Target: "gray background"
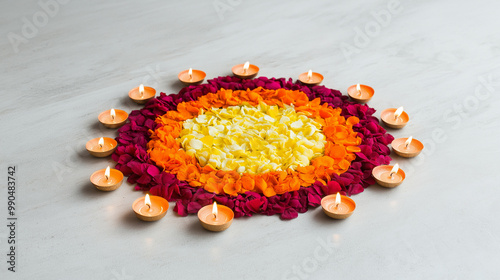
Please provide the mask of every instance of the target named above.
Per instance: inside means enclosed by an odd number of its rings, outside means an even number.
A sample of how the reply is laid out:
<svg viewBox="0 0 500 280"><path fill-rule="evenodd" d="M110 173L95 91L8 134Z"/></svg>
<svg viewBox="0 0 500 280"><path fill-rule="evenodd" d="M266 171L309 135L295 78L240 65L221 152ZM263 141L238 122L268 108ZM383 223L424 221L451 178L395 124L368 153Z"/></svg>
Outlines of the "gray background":
<svg viewBox="0 0 500 280"><path fill-rule="evenodd" d="M0 279L199 279L204 278L247 279L497 279L500 243L498 158L500 154L499 138L500 44L498 1L257 1L218 0L202 1L41 1L3 1L0 5L0 83L1 87L0 124ZM282 221L277 217L258 216L247 219L237 219L227 231L216 234L204 231L195 216L179 217L170 209L165 218L155 223L144 223L134 217L130 204L142 194L127 183L111 194L98 192L88 182L91 173L113 163L110 158L98 159L89 156L83 147L89 139L100 136L115 136L117 131L101 127L97 121L97 114L112 107L129 111L141 108L128 99L127 92L140 83L155 87L159 92L173 93L181 89L176 74L190 67L204 70L209 78L230 74L231 66L247 61L260 66L260 76L295 78L310 68L325 75L324 85L346 92L347 87L358 82L370 85L377 91L370 105L378 110L376 117L384 108L404 106L411 119L406 128L390 132L397 137L413 136L426 144L425 153L411 160L393 157L407 173L407 180L395 190L372 186L363 193L353 197L358 207L353 216L343 222L327 219L320 208L313 209L291 221ZM17 273L7 271L7 172L8 165L18 166L17 217ZM42 3L53 3L44 9Z"/></svg>

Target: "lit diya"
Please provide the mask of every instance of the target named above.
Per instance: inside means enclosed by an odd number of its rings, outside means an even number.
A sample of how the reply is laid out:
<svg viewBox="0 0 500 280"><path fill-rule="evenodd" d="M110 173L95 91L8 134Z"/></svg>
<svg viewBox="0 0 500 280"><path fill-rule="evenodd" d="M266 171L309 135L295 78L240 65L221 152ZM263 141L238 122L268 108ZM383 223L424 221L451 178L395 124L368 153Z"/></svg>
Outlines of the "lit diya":
<svg viewBox="0 0 500 280"><path fill-rule="evenodd" d="M387 165L382 165L378 166L373 169L372 174L378 184L384 187L392 188L397 186L401 184L405 179L405 175L404 171L400 169L398 163L393 166Z"/></svg>
<svg viewBox="0 0 500 280"><path fill-rule="evenodd" d="M102 191L113 191L120 187L122 183L124 176L122 172L116 169L112 169L108 166L106 169L102 169L95 172L91 175L90 180L94 186L98 189Z"/></svg>
<svg viewBox="0 0 500 280"><path fill-rule="evenodd" d="M111 155L117 147L117 141L114 139L107 137L99 137L101 138L96 138L89 140L86 144L86 148L91 155L97 157L105 157Z"/></svg>
<svg viewBox="0 0 500 280"><path fill-rule="evenodd" d="M403 107L399 107L398 109L392 108L387 109L381 112L381 119L383 123L387 126L391 128L395 128L397 129L402 128L407 124L409 120L409 116L405 111L404 113Z"/></svg>
<svg viewBox="0 0 500 280"><path fill-rule="evenodd" d="M321 205L325 214L332 218L337 219L345 219L352 215L353 211L355 210L356 206L355 202L350 198L346 196L341 195L338 193L335 195L329 195L324 197L321 201Z"/></svg>
<svg viewBox="0 0 500 280"><path fill-rule="evenodd" d="M235 65L232 69L232 73L237 77L243 79L250 79L256 77L259 71L259 67L249 63L249 61L248 61L244 64Z"/></svg>
<svg viewBox="0 0 500 280"><path fill-rule="evenodd" d="M186 85L194 85L201 84L205 78L206 77L206 73L200 70L194 70L190 67L189 70L185 70L180 72L178 75L178 79L183 83Z"/></svg>
<svg viewBox="0 0 500 280"><path fill-rule="evenodd" d="M303 84L312 85L317 85L321 83L324 77L320 73L312 72L312 70L309 70L306 74L306 72L299 75L299 79Z"/></svg>
<svg viewBox="0 0 500 280"><path fill-rule="evenodd" d="M359 103L365 103L367 102L373 97L374 93L374 89L368 86L364 85L357 84L356 86L353 85L348 88L347 92L351 99L352 99Z"/></svg>
<svg viewBox="0 0 500 280"><path fill-rule="evenodd" d="M207 230L217 232L226 230L232 223L234 217L234 213L229 207L222 205L218 205L215 201L212 206L208 205L205 206L198 211L198 217L203 227Z"/></svg>
<svg viewBox="0 0 500 280"><path fill-rule="evenodd" d="M392 141L391 145L396 154L397 154L402 157L409 158L417 156L422 150L424 146L419 140L415 139L411 136L407 138L399 138Z"/></svg>
<svg viewBox="0 0 500 280"><path fill-rule="evenodd" d="M122 110L116 109L116 110L112 108L112 109L105 111L100 114L99 113L98 119L105 127L112 128L117 128L125 124L128 118L128 113Z"/></svg>
<svg viewBox="0 0 500 280"><path fill-rule="evenodd" d="M161 197L157 196L151 196L147 193L146 196L139 198L135 200L132 206L135 213L138 218L144 221L155 221L159 220L165 216L169 207L169 204L167 200Z"/></svg>
<svg viewBox="0 0 500 280"><path fill-rule="evenodd" d="M148 101L155 97L156 91L154 88L145 86L141 83L140 86L129 91L129 96L132 100L138 104L144 104Z"/></svg>

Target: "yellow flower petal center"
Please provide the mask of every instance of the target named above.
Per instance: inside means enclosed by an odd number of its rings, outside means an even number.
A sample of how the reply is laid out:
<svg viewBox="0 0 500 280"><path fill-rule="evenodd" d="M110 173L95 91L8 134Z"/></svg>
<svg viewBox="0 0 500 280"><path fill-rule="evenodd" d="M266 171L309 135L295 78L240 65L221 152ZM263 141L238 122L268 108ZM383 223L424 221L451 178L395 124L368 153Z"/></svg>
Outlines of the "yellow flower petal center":
<svg viewBox="0 0 500 280"><path fill-rule="evenodd" d="M256 107L247 105L231 106L224 108L213 108L209 111L201 113L195 118L184 121L183 128L177 140L188 154L194 155L201 166L209 165L215 169L226 171L235 170L239 173L257 174L273 171L295 170L299 166L308 166L311 160L324 154L326 139L318 122L296 112L293 106L277 107L262 103Z"/></svg>

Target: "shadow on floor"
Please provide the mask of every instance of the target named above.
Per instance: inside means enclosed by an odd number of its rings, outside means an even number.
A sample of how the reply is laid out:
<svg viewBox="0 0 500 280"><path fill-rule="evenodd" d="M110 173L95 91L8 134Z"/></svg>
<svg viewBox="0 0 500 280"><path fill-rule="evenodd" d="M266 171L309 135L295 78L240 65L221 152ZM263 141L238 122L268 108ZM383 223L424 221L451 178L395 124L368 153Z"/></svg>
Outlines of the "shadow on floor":
<svg viewBox="0 0 500 280"><path fill-rule="evenodd" d="M96 188L89 180L88 182L82 183L81 187L80 188L80 193L87 197L88 198L99 198L105 195L110 195L111 192L101 191Z"/></svg>
<svg viewBox="0 0 500 280"><path fill-rule="evenodd" d="M314 214L313 219L314 221L323 225L336 225L341 223L345 221L346 220L339 220L331 218L326 215L321 208L321 206L318 207L321 209L317 209Z"/></svg>

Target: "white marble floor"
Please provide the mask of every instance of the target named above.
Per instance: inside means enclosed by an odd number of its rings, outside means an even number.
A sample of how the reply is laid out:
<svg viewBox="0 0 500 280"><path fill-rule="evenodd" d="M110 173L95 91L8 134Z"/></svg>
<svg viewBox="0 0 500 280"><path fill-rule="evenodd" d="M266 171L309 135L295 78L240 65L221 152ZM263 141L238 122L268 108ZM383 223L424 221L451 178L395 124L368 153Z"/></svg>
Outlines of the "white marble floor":
<svg viewBox="0 0 500 280"><path fill-rule="evenodd" d="M500 239L499 139L500 45L498 1L428 1L386 0L366 1L247 1L237 0L183 1L3 1L0 5L0 82L1 86L0 125L0 279L346 279L499 279ZM403 105L412 120L403 130L391 131L396 137L413 136L425 142L425 153L412 160L395 159L407 173L407 180L395 190L372 186L354 198L358 207L352 218L338 222L326 218L320 209L314 209L291 221L282 221L277 217L261 216L236 220L228 231L216 234L202 230L195 216L182 218L169 211L164 219L155 223L140 222L134 216L130 206L139 195L129 183L112 193L99 193L87 182L91 173L113 161L89 157L84 147L86 140L102 135L114 137L116 131L103 128L96 122L98 113L113 106L129 111L141 108L128 100L127 91L142 82L166 93L178 92L177 72L191 67L202 69L211 77L230 74L231 66L248 60L259 66L261 76L295 77L310 68L325 75L324 85L346 92L348 86L360 82L373 86L377 94L369 105L380 110ZM16 273L8 271L9 238L7 200L7 168L12 165L17 167L16 220Z"/></svg>

